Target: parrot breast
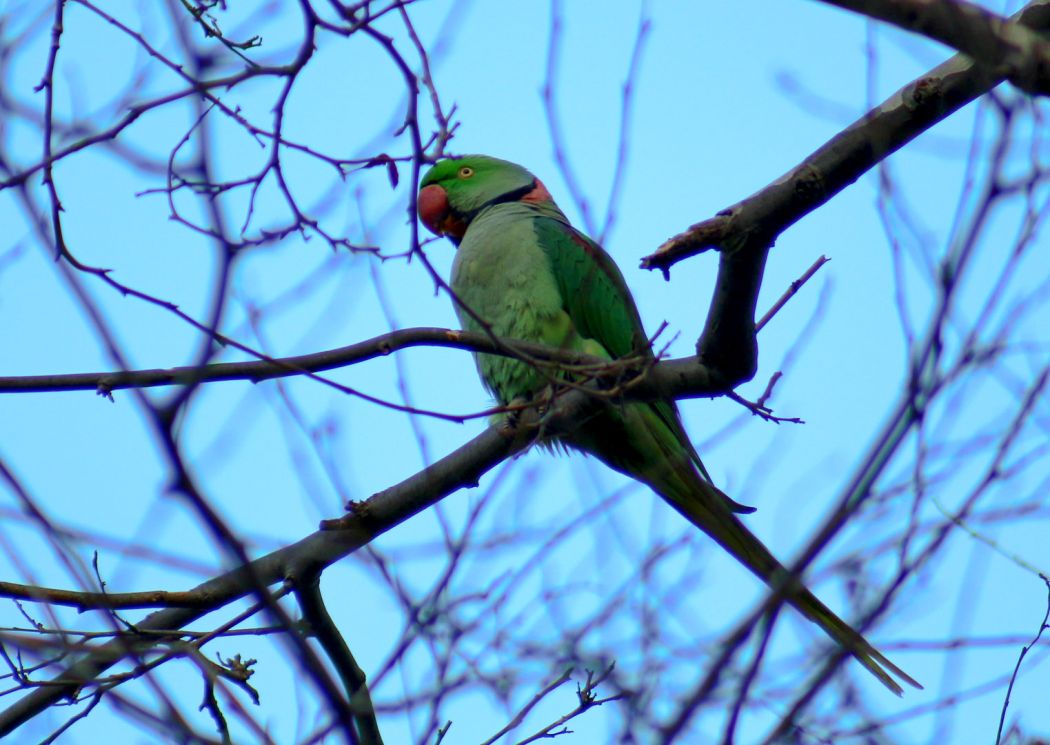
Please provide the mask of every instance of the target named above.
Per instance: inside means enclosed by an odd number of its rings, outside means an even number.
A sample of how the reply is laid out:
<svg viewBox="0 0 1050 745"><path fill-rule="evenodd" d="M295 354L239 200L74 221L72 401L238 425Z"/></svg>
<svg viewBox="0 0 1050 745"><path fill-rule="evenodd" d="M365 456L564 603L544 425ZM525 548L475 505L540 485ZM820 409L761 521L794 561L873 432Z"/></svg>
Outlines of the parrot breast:
<svg viewBox="0 0 1050 745"><path fill-rule="evenodd" d="M473 220L453 263L451 287L457 299L457 312L464 329L561 347L575 337L575 330L564 310L564 302L548 259L537 240L534 227L535 209L518 201L490 207ZM480 372L488 387L504 405L516 398L529 397L545 383L545 377L530 365L507 357L479 354L476 358ZM478 322L483 318L487 328Z"/></svg>

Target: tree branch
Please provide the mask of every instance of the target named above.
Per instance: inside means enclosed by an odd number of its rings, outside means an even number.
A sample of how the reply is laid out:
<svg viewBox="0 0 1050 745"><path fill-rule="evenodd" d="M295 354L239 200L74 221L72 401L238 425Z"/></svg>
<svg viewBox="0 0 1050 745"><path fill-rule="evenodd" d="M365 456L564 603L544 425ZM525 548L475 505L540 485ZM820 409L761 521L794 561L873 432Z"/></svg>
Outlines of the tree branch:
<svg viewBox="0 0 1050 745"><path fill-rule="evenodd" d="M608 378L619 384L617 390L631 398L648 399L667 396L686 397L716 396L725 393L724 378L714 374L692 356L648 365L632 379L629 372L637 367L632 360L611 361L537 343L492 338L486 334L437 328L420 327L400 330L341 348L286 358L266 357L260 360L157 369L27 376L0 376L0 393L16 393L94 390L102 396L115 390L239 380L255 382L304 374L330 384L339 385L318 377L316 373L388 355L394 351L417 346L437 346L508 356L523 356L533 360L577 368L580 373L598 379ZM464 419L469 417L448 416L453 419Z"/></svg>
<svg viewBox="0 0 1050 745"><path fill-rule="evenodd" d="M959 0L948 2L941 0L821 0L829 4L890 23L938 41L967 55L1024 91L1034 95L1050 94L1050 42L1020 23L1009 20L972 3Z"/></svg>
<svg viewBox="0 0 1050 745"><path fill-rule="evenodd" d="M363 745L384 745L364 673L358 664L345 640L327 610L320 589L320 576L298 583L295 591L304 619L309 625L309 631L318 641L324 649L346 688L358 740Z"/></svg>
<svg viewBox="0 0 1050 745"><path fill-rule="evenodd" d="M746 245L756 232L772 244L780 233L846 188L877 163L968 103L989 91L1003 80L1004 76L960 53L899 90L810 155L800 164L757 193L669 239L652 254L642 259L641 268L661 270L666 276L674 263L712 248ZM1036 31L1050 30L1050 0L1035 0L1010 19Z"/></svg>
<svg viewBox="0 0 1050 745"><path fill-rule="evenodd" d="M521 416L514 425L493 427L419 473L355 506L351 514L298 541L206 582L187 592L208 599L199 606L167 608L153 613L134 626L139 633L151 634L148 643L158 643L180 637L176 630L233 601L257 591L260 586L310 577L463 486L475 485L480 476L509 456L527 447L534 439L538 421L535 412ZM0 738L5 736L61 700L75 696L82 687L128 654L127 638L118 638L95 648L65 670L0 713ZM544 426L557 428L560 422L571 421L590 400L584 393L575 391L561 397L544 418Z"/></svg>

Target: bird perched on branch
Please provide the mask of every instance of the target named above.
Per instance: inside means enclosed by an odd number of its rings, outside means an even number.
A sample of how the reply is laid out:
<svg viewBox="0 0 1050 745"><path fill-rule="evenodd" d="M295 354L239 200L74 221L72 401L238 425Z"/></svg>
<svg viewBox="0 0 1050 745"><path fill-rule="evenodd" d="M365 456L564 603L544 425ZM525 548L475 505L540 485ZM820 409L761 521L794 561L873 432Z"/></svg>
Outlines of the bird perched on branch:
<svg viewBox="0 0 1050 745"><path fill-rule="evenodd" d="M422 178L417 210L423 223L434 234L448 236L457 247L450 284L463 328L570 350L611 361L634 355L653 358L635 303L617 266L601 247L571 226L541 181L521 166L488 156L473 155L439 161ZM558 434L555 444L587 452L616 470L647 484L687 519L773 588L781 586L787 601L839 643L894 694L903 693L899 681L922 688L826 606L788 572L736 515L754 510L737 503L713 485L683 427L674 400L610 402L570 431ZM550 389L552 372L522 359L480 353L475 357L484 383L502 405L526 401Z"/></svg>

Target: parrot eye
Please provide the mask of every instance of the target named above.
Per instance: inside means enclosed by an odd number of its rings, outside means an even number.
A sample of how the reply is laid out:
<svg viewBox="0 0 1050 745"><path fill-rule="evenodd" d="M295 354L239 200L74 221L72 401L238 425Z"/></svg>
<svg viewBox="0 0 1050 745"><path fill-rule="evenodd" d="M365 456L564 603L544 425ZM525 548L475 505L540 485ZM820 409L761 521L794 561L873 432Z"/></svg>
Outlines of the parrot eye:
<svg viewBox="0 0 1050 745"><path fill-rule="evenodd" d="M468 166L463 166L459 171L459 178L469 178L473 176L475 172L474 169Z"/></svg>

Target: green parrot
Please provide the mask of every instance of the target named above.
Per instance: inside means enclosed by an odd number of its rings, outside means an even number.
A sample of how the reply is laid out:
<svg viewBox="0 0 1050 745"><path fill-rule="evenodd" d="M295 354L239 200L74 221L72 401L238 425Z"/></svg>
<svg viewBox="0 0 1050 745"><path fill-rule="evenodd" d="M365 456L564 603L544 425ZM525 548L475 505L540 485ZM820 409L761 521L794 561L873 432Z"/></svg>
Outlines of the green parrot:
<svg viewBox="0 0 1050 745"><path fill-rule="evenodd" d="M471 155L439 161L423 177L418 198L419 218L432 233L448 236L457 247L450 284L463 328L570 350L610 360L632 355L652 355L635 303L611 256L571 225L541 181L521 166L494 157ZM553 443L589 453L616 470L646 484L762 580L774 586L787 571L735 514L754 511L735 502L713 485L683 427L674 400L610 404ZM842 646L897 696L904 692L897 680L922 688L798 582L794 582L786 599ZM502 405L529 400L551 385L550 373L518 359L479 353L475 358L484 383Z"/></svg>

